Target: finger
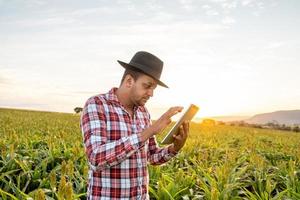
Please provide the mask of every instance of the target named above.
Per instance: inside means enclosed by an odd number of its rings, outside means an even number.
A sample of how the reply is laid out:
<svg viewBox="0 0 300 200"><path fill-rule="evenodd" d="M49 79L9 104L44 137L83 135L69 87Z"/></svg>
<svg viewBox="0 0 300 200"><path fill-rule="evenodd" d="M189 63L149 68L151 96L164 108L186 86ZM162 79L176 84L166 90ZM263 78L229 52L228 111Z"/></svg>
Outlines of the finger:
<svg viewBox="0 0 300 200"><path fill-rule="evenodd" d="M180 127L178 136L182 137L180 138L184 137L184 129L182 124Z"/></svg>
<svg viewBox="0 0 300 200"><path fill-rule="evenodd" d="M168 118L166 124L167 122L167 125L171 124L172 121L170 117L169 120Z"/></svg>
<svg viewBox="0 0 300 200"><path fill-rule="evenodd" d="M188 132L187 128L188 126L188 125L187 121L185 121L182 126L181 137L182 140L186 140Z"/></svg>
<svg viewBox="0 0 300 200"><path fill-rule="evenodd" d="M182 140L182 136L180 134L178 135L173 135L173 138L177 141L181 141Z"/></svg>
<svg viewBox="0 0 300 200"><path fill-rule="evenodd" d="M177 136L175 137L182 135L183 134L183 130L182 125L178 128L177 134L176 132L173 136Z"/></svg>
<svg viewBox="0 0 300 200"><path fill-rule="evenodd" d="M172 107L172 109L177 110L180 112L184 109L183 108L182 106L176 106Z"/></svg>
<svg viewBox="0 0 300 200"><path fill-rule="evenodd" d="M186 136L189 130L189 122L187 121L185 121L183 125L184 129L184 133Z"/></svg>
<svg viewBox="0 0 300 200"><path fill-rule="evenodd" d="M185 128L183 124L182 126L181 124L180 129L181 134L184 134Z"/></svg>
<svg viewBox="0 0 300 200"><path fill-rule="evenodd" d="M168 118L169 116L169 118L182 111L183 107L176 106L178 107L171 107L167 112L166 114Z"/></svg>
<svg viewBox="0 0 300 200"><path fill-rule="evenodd" d="M184 131L183 138L183 140L186 140L188 136L188 132Z"/></svg>
<svg viewBox="0 0 300 200"><path fill-rule="evenodd" d="M178 113L182 111L183 108L181 107L171 107L169 110L168 115L174 116L173 115Z"/></svg>

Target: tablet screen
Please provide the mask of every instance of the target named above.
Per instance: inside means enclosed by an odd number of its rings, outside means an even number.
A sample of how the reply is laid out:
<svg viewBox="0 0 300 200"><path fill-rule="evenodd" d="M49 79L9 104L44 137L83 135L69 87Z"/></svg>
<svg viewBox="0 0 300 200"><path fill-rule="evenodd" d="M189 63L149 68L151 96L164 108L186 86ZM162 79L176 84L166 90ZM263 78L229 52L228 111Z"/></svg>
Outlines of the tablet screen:
<svg viewBox="0 0 300 200"><path fill-rule="evenodd" d="M161 143L164 144L171 144L173 141L174 140L173 135L178 133L179 128L181 124L185 121L191 121L192 119L198 111L199 109L200 108L193 104L191 104L187 110L186 110L182 116L175 124L168 133L162 141Z"/></svg>

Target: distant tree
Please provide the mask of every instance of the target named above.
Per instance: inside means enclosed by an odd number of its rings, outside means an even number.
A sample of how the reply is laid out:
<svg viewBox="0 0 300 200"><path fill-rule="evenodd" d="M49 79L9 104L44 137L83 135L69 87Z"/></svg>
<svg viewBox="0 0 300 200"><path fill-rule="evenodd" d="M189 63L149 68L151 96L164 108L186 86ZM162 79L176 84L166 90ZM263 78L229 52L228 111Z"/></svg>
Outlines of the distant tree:
<svg viewBox="0 0 300 200"><path fill-rule="evenodd" d="M273 120L265 124L268 126L274 129L280 129L280 124L275 120Z"/></svg>
<svg viewBox="0 0 300 200"><path fill-rule="evenodd" d="M220 125L225 125L225 122L221 121L217 121L217 124Z"/></svg>
<svg viewBox="0 0 300 200"><path fill-rule="evenodd" d="M79 107L75 107L74 109L75 113L79 113L82 112L83 108Z"/></svg>
<svg viewBox="0 0 300 200"><path fill-rule="evenodd" d="M294 126L292 130L295 132L300 132L300 130L299 126L295 126L295 128Z"/></svg>
<svg viewBox="0 0 300 200"><path fill-rule="evenodd" d="M282 130L291 131L291 127L284 124L279 128Z"/></svg>
<svg viewBox="0 0 300 200"><path fill-rule="evenodd" d="M262 125L258 124L254 124L250 127L259 128L263 128Z"/></svg>
<svg viewBox="0 0 300 200"><path fill-rule="evenodd" d="M202 124L208 126L212 126L216 125L216 124L215 120L211 119L203 119Z"/></svg>
<svg viewBox="0 0 300 200"><path fill-rule="evenodd" d="M246 126L247 126L247 123L244 121L242 120L237 122L239 126L243 126L241 127Z"/></svg>
<svg viewBox="0 0 300 200"><path fill-rule="evenodd" d="M287 126L284 124L282 124L282 125L277 128L281 130L286 130Z"/></svg>

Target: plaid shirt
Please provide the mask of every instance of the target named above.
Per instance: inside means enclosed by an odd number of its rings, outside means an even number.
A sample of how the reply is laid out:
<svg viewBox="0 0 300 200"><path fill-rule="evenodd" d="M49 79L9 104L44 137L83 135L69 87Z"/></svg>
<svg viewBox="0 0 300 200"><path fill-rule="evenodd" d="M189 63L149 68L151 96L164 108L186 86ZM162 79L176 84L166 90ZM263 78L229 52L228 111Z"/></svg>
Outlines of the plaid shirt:
<svg viewBox="0 0 300 200"><path fill-rule="evenodd" d="M176 155L171 152L169 147L159 148L154 135L145 142L141 142L141 132L151 124L150 115L144 106L134 107L134 114L132 118L119 101L115 93L118 88L112 88L108 93L95 96L88 99L83 109L81 117L81 128L85 145L85 149L89 164L89 171L87 197L94 200L99 199L149 199L148 190L149 178L147 166L147 161L154 165L158 165L166 162Z"/></svg>

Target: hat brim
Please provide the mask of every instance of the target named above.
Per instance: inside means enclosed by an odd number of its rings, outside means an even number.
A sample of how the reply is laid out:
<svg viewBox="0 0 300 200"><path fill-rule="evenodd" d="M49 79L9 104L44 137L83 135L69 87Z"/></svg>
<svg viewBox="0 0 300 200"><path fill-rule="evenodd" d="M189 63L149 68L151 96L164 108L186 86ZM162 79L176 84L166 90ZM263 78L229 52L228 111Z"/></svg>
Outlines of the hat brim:
<svg viewBox="0 0 300 200"><path fill-rule="evenodd" d="M163 86L161 87L169 88L168 86L161 81L152 76L148 73L137 67L124 62L119 60L117 60L120 65L126 69L129 69L136 70L149 76L156 80L158 85Z"/></svg>

